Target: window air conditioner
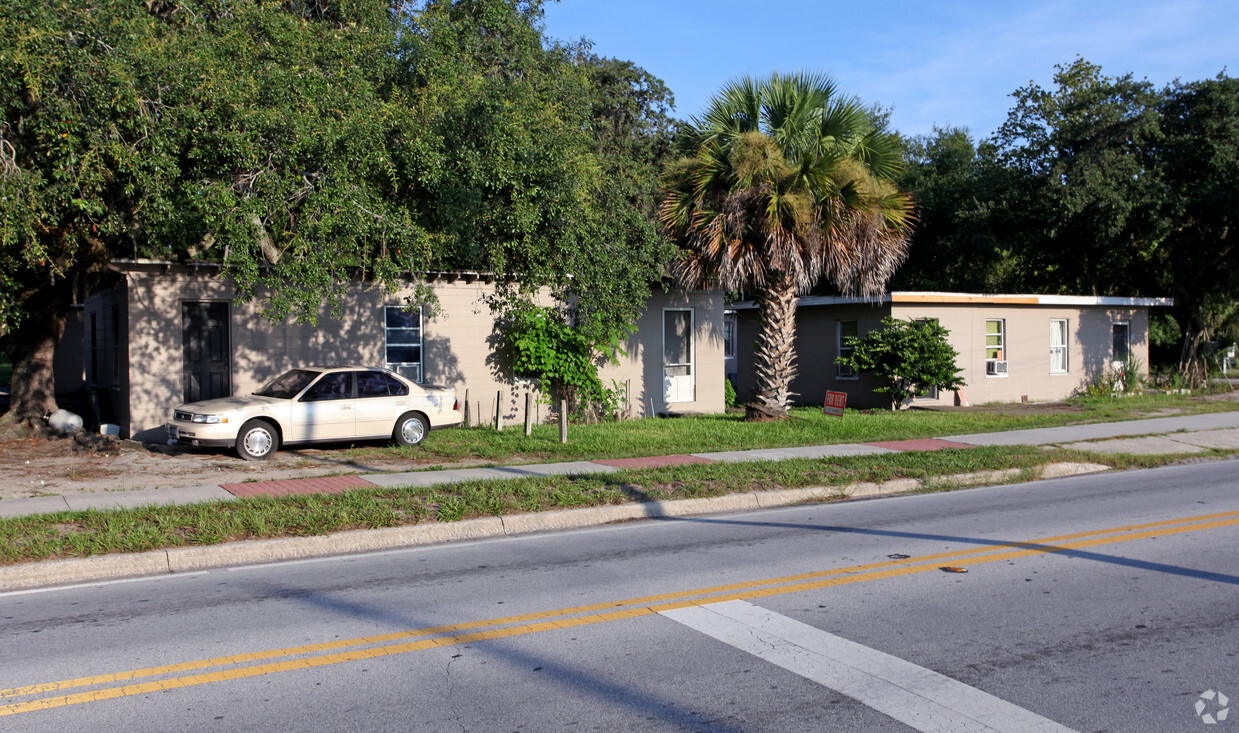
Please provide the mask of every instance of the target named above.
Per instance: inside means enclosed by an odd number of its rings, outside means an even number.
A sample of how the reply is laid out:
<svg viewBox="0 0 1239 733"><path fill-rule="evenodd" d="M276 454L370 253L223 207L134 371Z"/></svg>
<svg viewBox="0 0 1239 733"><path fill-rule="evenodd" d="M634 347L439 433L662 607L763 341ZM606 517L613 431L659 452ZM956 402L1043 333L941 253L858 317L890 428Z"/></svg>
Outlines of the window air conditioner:
<svg viewBox="0 0 1239 733"><path fill-rule="evenodd" d="M1008 372L1008 361L987 361L987 375L1006 375Z"/></svg>

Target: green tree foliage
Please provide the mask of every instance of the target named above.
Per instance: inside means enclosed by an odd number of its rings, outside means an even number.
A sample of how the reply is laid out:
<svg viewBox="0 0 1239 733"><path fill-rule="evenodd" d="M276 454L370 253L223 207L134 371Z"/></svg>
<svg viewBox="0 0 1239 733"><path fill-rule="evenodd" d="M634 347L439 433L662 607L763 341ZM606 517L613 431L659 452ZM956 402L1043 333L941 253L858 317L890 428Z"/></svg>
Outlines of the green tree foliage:
<svg viewBox="0 0 1239 733"><path fill-rule="evenodd" d="M796 373L794 348L796 299L826 276L845 292L873 296L882 292L891 274L904 258L911 219L911 201L892 184L900 169L899 145L895 137L876 127L857 101L840 96L827 78L811 74L775 75L763 80L743 78L725 86L685 137L690 154L671 167L661 210L662 228L682 247L675 274L689 288L718 287L755 294L762 319L755 350L756 397L748 410L750 417L785 417L791 395L788 387Z"/></svg>
<svg viewBox="0 0 1239 733"><path fill-rule="evenodd" d="M1081 60L1058 68L1051 92L1032 84L1013 93L1016 103L995 138L1001 162L1014 173L1000 214L1013 220L1025 235L1018 243L1022 280L1043 291L1109 295L1124 293L1147 284L1131 278L1145 267L1159 237L1150 220L1151 204L1157 193L1157 173L1148 155L1159 136L1157 93L1149 82L1135 79L1130 74L1116 78L1104 77L1099 67Z"/></svg>
<svg viewBox="0 0 1239 733"><path fill-rule="evenodd" d="M1175 315L1184 334L1179 366L1186 377L1197 382L1205 378L1209 342L1233 340L1237 333L1235 308L1239 301L1239 213L1235 204L1239 199L1239 79L1220 75L1215 79L1171 85L1163 94L1159 108L1164 136L1153 153L1165 194L1158 207L1160 231L1165 233L1147 259L1160 287L1175 296Z"/></svg>
<svg viewBox="0 0 1239 733"><path fill-rule="evenodd" d="M507 313L510 322L504 333L502 346L507 352L514 371L519 376L537 379L542 387L542 399L549 404L556 398L567 400L571 411L580 415L587 412L610 414L617 405L617 392L606 387L598 376L599 345L587 336L592 329L566 324L556 309L519 304ZM618 342L612 342L603 351L615 363L614 355L620 351Z"/></svg>
<svg viewBox="0 0 1239 733"><path fill-rule="evenodd" d="M392 184L385 142L394 137L400 116L386 98L396 26L386 4L377 0L310 6L192 0L174 6L156 3L14 0L0 19L0 84L5 89L0 134L4 163L0 173L0 264L8 274L0 295L1 337L14 359L13 412L28 418L54 405L50 364L71 300L94 291L108 261L115 257L209 258L226 263L245 297L262 281L278 287L271 314L313 318L355 267L390 278L398 264L392 256L409 237L401 211L385 196Z"/></svg>
<svg viewBox="0 0 1239 733"><path fill-rule="evenodd" d="M1239 300L1239 258L1234 256L1235 206L1239 176L1239 80L1222 75L1210 80L1173 84L1161 89L1130 75L1110 77L1083 59L1057 68L1052 89L1031 84L1014 92L1015 104L995 138L975 145L961 131L938 131L932 138L915 141L904 184L916 194L921 222L906 272L899 273L898 286L916 289L963 289L996 292L1024 291L1108 295L1173 295L1175 317L1181 334L1180 369L1195 381L1203 376L1202 348L1216 335L1219 308Z"/></svg>
<svg viewBox="0 0 1239 733"><path fill-rule="evenodd" d="M908 259L892 278L891 289L981 292L998 292L1010 286L1020 260L1013 252L1012 241L1019 241L1021 236L1015 227L1009 226L1006 217L994 217L995 210L1003 204L1003 195L1012 189L1014 175L997 161L995 144L987 141L977 142L963 128L935 128L933 134L904 141L909 161L899 181L900 188L914 193L917 213L917 225L911 236Z"/></svg>
<svg viewBox="0 0 1239 733"><path fill-rule="evenodd" d="M410 103L419 127L407 140L401 165L406 194L433 264L440 267L472 266L521 276L508 282L494 305L501 310L513 309L546 286L561 302L561 321L581 323L596 344L609 343L638 317L670 251L651 223L649 202L657 185L656 157L649 153L667 133L657 123L672 100L662 83L630 64L594 58L583 48L548 43L540 33L541 2L514 3L503 0L430 1L417 17L417 31L405 39Z"/></svg>
<svg viewBox="0 0 1239 733"><path fill-rule="evenodd" d="M0 86L4 91L0 136L0 345L13 357L13 412L27 419L54 406L51 361L71 302L96 290L111 259L139 257L222 262L243 300L269 291L268 317L314 321L350 279L361 277L391 289L402 271L485 269L510 275L495 306L504 309L548 288L560 300L560 321L581 324L594 344L611 344L638 315L671 250L651 221L659 161L667 147L670 95L659 81L630 64L593 57L583 48L550 43L541 33L541 0L434 0L404 5L381 0L302 3L201 0L137 3L121 0L13 0L0 15Z"/></svg>
<svg viewBox="0 0 1239 733"><path fill-rule="evenodd" d="M957 390L966 385L960 376L961 369L955 364L959 355L949 343L949 333L936 319L908 321L888 317L883 319L883 327L869 332L863 338L849 337L847 343L852 349L851 355L838 357L836 361L858 372L872 373L884 382L875 391L889 393L892 410L902 409L913 397L935 388L942 390Z"/></svg>

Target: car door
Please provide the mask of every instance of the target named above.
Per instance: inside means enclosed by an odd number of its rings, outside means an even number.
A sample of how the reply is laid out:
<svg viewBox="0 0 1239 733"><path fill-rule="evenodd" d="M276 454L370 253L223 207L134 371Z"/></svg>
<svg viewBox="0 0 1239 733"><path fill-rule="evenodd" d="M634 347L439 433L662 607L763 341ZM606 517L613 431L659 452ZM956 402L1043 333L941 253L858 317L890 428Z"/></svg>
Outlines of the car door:
<svg viewBox="0 0 1239 733"><path fill-rule="evenodd" d="M356 437L356 412L357 402L354 389L354 372L328 372L310 386L300 398L292 418L292 438L286 437L286 441L325 441L350 439Z"/></svg>
<svg viewBox="0 0 1239 733"><path fill-rule="evenodd" d="M396 419L410 408L409 390L406 385L390 375L375 370L357 372L357 437L383 437L392 435Z"/></svg>

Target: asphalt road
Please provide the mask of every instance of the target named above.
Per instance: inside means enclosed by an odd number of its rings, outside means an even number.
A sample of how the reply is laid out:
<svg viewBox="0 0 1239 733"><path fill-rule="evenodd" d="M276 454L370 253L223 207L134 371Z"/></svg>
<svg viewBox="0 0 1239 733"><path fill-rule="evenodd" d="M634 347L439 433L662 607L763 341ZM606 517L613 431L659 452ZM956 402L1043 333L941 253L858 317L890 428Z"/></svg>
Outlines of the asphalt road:
<svg viewBox="0 0 1239 733"><path fill-rule="evenodd" d="M1239 724L1224 718L1217 691L1239 703L1239 461L1231 460L1001 487L688 519L651 520L587 530L23 593L0 594L0 731L333 730L382 731L706 730L729 731L1006 730L1209 731Z"/></svg>

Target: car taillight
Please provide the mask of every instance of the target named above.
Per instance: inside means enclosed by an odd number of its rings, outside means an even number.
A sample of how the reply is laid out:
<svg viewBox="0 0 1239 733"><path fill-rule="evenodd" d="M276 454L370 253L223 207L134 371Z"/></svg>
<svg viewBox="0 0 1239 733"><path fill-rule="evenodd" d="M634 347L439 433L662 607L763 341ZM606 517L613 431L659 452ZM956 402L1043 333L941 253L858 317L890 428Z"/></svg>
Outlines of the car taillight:
<svg viewBox="0 0 1239 733"><path fill-rule="evenodd" d="M457 398L454 402L453 410L455 411L459 411L459 399Z"/></svg>

